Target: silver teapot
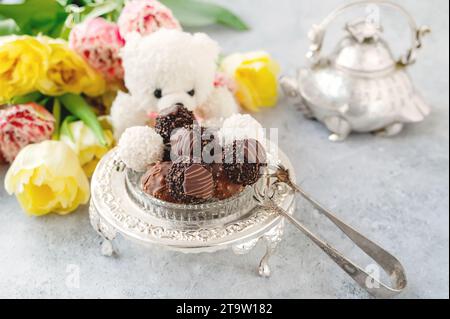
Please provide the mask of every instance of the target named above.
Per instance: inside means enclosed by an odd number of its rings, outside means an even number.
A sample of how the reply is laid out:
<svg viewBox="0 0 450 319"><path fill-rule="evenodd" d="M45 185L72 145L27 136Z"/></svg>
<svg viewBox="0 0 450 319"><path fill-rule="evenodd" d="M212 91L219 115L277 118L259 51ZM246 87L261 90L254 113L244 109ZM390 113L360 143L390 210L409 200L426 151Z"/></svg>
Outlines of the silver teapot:
<svg viewBox="0 0 450 319"><path fill-rule="evenodd" d="M299 105L306 117L320 120L331 132L330 141L344 141L352 131L365 133L373 132L383 136L393 136L401 132L405 123L421 122L430 112L430 108L416 91L405 69L415 62L418 49L422 47L422 37L431 30L426 26L418 28L411 16L400 6L391 2L371 0L373 1L361 1L343 6L334 11L319 25L315 25L309 35L312 43L307 57L312 64L307 68L300 69L296 78L282 77L281 85L286 95ZM347 36L341 40L331 57L320 57L327 28L334 19L348 9L361 5L386 6L400 10L407 18L412 31L412 47L405 56L396 61L385 41L381 38L382 28L375 22L368 18L360 19L346 25Z"/></svg>

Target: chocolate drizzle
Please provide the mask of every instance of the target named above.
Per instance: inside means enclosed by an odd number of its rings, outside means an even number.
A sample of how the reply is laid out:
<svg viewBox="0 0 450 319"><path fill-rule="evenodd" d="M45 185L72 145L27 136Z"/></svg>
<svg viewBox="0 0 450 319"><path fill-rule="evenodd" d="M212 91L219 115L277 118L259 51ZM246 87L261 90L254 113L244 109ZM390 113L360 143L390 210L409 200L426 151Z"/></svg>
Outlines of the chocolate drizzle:
<svg viewBox="0 0 450 319"><path fill-rule="evenodd" d="M214 190L214 179L209 166L200 164L194 164L187 162L185 158L181 158L172 164L167 176L166 179L170 195L178 201L187 204L199 204L204 202L213 197Z"/></svg>
<svg viewBox="0 0 450 319"><path fill-rule="evenodd" d="M256 140L251 139L249 140L245 140L243 144L245 145L243 147L245 162L248 163L266 164L266 154L265 150L261 144Z"/></svg>
<svg viewBox="0 0 450 319"><path fill-rule="evenodd" d="M181 157L186 157L192 159L198 159L205 164L219 163L222 159L222 148L215 138L216 131L193 125L195 126L191 129L181 128L173 131L170 141L171 149L171 159L174 161Z"/></svg>
<svg viewBox="0 0 450 319"><path fill-rule="evenodd" d="M195 153L196 157L201 157L201 145L198 143L201 142L201 137L197 137L195 132L193 130L182 128L174 131L171 137L171 156L174 161L183 156L188 157L193 157Z"/></svg>
<svg viewBox="0 0 450 319"><path fill-rule="evenodd" d="M213 177L212 173L201 165L197 164L193 164L187 168L184 173L184 181L183 185L184 191L186 195L201 199L210 199L214 194L214 184Z"/></svg>

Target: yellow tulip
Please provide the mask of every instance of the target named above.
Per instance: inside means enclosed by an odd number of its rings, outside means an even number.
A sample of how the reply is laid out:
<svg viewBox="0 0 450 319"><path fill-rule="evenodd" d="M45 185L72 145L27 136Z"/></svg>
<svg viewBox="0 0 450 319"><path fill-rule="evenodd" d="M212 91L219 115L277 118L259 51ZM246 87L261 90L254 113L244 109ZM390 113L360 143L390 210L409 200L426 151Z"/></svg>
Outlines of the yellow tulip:
<svg viewBox="0 0 450 319"><path fill-rule="evenodd" d="M98 96L104 93L106 86L105 81L99 73L93 69L85 62L83 58L69 48L66 42L42 37L41 41L47 44L51 50L51 54L49 60L49 64L44 76L37 82L37 88L41 93L52 96L57 96L68 93L79 94L83 93L89 96Z"/></svg>
<svg viewBox="0 0 450 319"><path fill-rule="evenodd" d="M0 38L0 104L5 104L14 97L27 94L35 90L38 80L42 79L48 66L50 52L50 48L39 41L35 38L28 36L23 36L19 37Z"/></svg>
<svg viewBox="0 0 450 319"><path fill-rule="evenodd" d="M112 131L107 129L107 125L104 121L100 121L103 127L107 144L106 147L100 143L92 130L81 121L69 123L67 128L68 132L61 131L60 140L68 145L77 155L80 163L84 171L88 177L92 176L99 161L112 147L114 142Z"/></svg>
<svg viewBox="0 0 450 319"><path fill-rule="evenodd" d="M0 104L6 103L14 97L24 95L37 90L46 95L57 96L68 93L79 94L85 94L89 96L99 96L105 92L106 84L101 74L91 68L83 58L69 48L66 42L45 37L17 36L0 38Z"/></svg>
<svg viewBox="0 0 450 319"><path fill-rule="evenodd" d="M222 71L232 77L235 81L237 86L236 97L242 107L250 111L258 111L263 107L272 107L276 105L278 98L278 76L280 69L279 65L272 58L267 52L251 52L244 54L233 54L227 57L222 61L221 66Z"/></svg>
<svg viewBox="0 0 450 319"><path fill-rule="evenodd" d="M62 215L67 214L77 209L79 205L88 203L90 195L89 182L80 165L77 156L65 143L58 141L46 141L41 143L29 145L20 152L8 171L5 180L5 188L10 195L15 194L22 207L28 214L39 216L53 212Z"/></svg>

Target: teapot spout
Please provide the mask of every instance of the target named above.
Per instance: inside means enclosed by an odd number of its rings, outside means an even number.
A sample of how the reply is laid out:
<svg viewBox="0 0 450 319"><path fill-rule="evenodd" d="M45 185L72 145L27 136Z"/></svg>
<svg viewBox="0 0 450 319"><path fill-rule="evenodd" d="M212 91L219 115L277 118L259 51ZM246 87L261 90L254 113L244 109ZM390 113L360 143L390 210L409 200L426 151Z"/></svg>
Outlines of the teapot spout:
<svg viewBox="0 0 450 319"><path fill-rule="evenodd" d="M280 84L283 91L288 98L298 100L299 98L299 89L297 79L295 79L290 77L284 76L280 79Z"/></svg>
<svg viewBox="0 0 450 319"><path fill-rule="evenodd" d="M282 89L287 97L291 102L295 106L303 113L306 118L313 119L314 117L313 113L309 107L306 104L300 91L298 79L284 76L280 80L280 84ZM299 75L300 73L302 71L299 71Z"/></svg>

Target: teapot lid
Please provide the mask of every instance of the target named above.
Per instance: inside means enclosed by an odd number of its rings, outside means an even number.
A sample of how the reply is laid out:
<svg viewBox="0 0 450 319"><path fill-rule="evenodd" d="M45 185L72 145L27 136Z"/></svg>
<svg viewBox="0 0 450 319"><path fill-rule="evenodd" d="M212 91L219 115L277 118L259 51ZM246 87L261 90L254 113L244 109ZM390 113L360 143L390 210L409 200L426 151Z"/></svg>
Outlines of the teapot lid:
<svg viewBox="0 0 450 319"><path fill-rule="evenodd" d="M380 38L383 29L379 26L366 20L359 20L355 22L347 24L346 31L350 34L340 42L335 52L334 63L336 67L346 70L364 73L369 73L383 71L395 68L396 62L390 50L385 41Z"/></svg>

